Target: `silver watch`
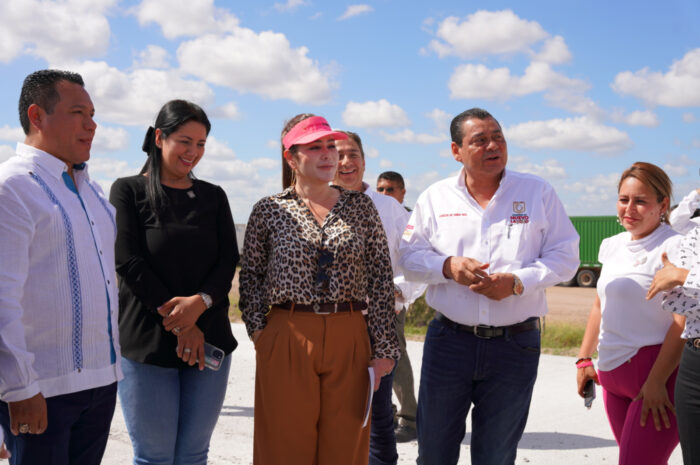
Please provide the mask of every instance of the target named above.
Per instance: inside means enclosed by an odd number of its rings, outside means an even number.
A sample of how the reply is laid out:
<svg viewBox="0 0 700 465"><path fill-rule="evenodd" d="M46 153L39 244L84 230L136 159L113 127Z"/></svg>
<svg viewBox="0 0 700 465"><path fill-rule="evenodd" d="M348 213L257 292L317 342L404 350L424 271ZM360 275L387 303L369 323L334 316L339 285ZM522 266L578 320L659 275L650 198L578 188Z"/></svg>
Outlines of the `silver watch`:
<svg viewBox="0 0 700 465"><path fill-rule="evenodd" d="M213 306L213 301L211 297L207 294L203 292L198 292L197 294L201 297L205 304L206 308L207 309L211 308L212 304Z"/></svg>

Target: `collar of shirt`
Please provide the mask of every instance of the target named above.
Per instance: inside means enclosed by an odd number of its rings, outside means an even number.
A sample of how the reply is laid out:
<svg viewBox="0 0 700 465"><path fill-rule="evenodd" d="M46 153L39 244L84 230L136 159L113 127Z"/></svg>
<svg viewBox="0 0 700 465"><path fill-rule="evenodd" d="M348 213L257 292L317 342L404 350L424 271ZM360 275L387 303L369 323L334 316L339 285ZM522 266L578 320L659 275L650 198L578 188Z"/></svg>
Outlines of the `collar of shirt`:
<svg viewBox="0 0 700 465"><path fill-rule="evenodd" d="M40 166L50 174L58 179L62 179L64 173L68 171L66 163L53 155L50 154L33 146L18 142L16 149L16 153L23 158L30 160ZM83 180L88 181L89 177L86 162L73 166L76 184Z"/></svg>

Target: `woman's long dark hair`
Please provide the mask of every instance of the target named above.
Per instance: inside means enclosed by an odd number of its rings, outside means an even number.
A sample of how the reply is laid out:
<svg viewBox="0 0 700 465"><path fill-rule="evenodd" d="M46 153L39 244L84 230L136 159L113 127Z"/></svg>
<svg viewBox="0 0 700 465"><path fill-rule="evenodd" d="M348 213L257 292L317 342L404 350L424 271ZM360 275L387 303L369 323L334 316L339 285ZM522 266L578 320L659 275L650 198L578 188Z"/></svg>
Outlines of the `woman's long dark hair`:
<svg viewBox="0 0 700 465"><path fill-rule="evenodd" d="M283 142L281 147L282 157L282 180L283 190L296 183L294 172L284 157L285 148ZM300 122L308 118L314 117L316 115L309 113L303 113L297 115L286 121L281 134L280 140L283 140L287 133ZM298 145L294 145L289 148L290 152L294 155L297 153Z"/></svg>
<svg viewBox="0 0 700 465"><path fill-rule="evenodd" d="M141 170L141 174L148 173L146 185L146 196L152 210L157 216L161 214L168 200L161 183L162 150L155 143L155 129L161 129L161 139L165 139L175 132L184 124L190 121L195 121L205 125L207 136L211 128L210 122L205 112L196 104L183 100L171 100L162 107L156 118L154 127L149 127L141 149L149 155ZM191 179L196 179L191 171L188 175Z"/></svg>

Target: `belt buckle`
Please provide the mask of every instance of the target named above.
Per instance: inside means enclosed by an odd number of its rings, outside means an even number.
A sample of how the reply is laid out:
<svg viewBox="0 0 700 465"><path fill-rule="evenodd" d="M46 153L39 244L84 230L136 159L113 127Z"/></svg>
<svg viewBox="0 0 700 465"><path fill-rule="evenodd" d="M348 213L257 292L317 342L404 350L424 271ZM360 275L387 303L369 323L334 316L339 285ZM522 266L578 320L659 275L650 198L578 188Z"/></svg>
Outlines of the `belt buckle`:
<svg viewBox="0 0 700 465"><path fill-rule="evenodd" d="M698 349L700 349L700 338L695 338L693 341L693 346Z"/></svg>
<svg viewBox="0 0 700 465"><path fill-rule="evenodd" d="M321 312L320 309L321 308L319 303L317 302L316 302L312 304L312 308L315 314L320 315L327 315L332 313L334 312ZM335 303L335 309L337 312L337 303Z"/></svg>
<svg viewBox="0 0 700 465"><path fill-rule="evenodd" d="M492 337L493 336L480 335L479 333L479 329L491 329L491 327L487 325L483 325L482 324L478 325L473 326L473 334L478 338L487 339L491 339Z"/></svg>

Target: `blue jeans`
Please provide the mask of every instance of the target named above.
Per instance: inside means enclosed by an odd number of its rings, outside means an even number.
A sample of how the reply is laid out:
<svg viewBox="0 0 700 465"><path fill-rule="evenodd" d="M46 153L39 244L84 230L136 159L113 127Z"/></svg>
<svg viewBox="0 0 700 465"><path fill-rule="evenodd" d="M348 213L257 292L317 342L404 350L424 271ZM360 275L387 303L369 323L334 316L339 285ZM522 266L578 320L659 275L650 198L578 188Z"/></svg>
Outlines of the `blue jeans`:
<svg viewBox="0 0 700 465"><path fill-rule="evenodd" d="M392 389L395 369L396 365L390 374L382 377L379 388L374 394L372 403L369 457L369 465L396 465L398 458L394 428L394 418L392 404Z"/></svg>
<svg viewBox="0 0 700 465"><path fill-rule="evenodd" d="M134 464L183 465L206 465L210 439L224 401L231 359L229 354L224 359L218 372L208 369L201 371L197 368L165 368L133 361L122 357L123 380L119 382L119 396L125 420L134 450Z"/></svg>
<svg viewBox="0 0 700 465"><path fill-rule="evenodd" d="M540 348L540 333L538 329L490 339L479 338L470 333L451 328L439 321L431 320L425 341L418 401L417 422L419 453L417 463L424 465L455 465L459 459L460 445L465 435L467 415L472 404L471 463L475 465L512 465L516 457L517 445L522 435L527 419L531 397L537 373Z"/></svg>
<svg viewBox="0 0 700 465"><path fill-rule="evenodd" d="M12 455L9 461L11 465L100 465L107 442L116 401L117 382L109 385L46 398L48 426L45 432L39 435L29 434L20 434L14 437L10 432L8 404L0 401L0 424L4 430L7 449Z"/></svg>

